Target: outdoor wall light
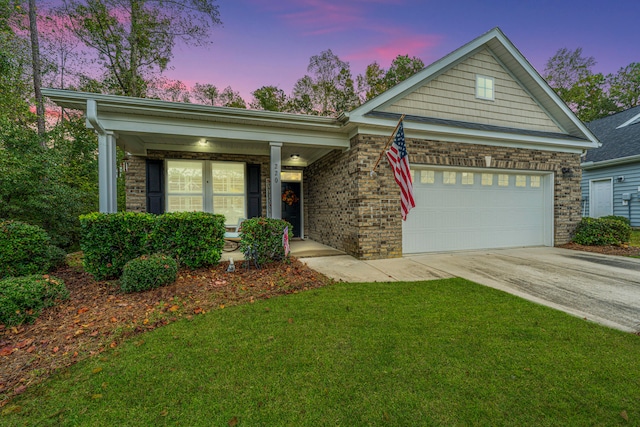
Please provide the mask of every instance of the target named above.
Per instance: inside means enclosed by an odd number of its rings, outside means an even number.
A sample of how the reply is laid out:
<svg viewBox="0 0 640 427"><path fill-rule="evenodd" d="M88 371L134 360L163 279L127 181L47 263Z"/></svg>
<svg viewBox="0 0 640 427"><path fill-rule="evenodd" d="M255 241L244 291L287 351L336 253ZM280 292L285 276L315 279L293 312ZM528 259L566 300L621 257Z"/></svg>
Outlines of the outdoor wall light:
<svg viewBox="0 0 640 427"><path fill-rule="evenodd" d="M616 178L617 182L624 182L625 178L624 176L619 176Z"/></svg>
<svg viewBox="0 0 640 427"><path fill-rule="evenodd" d="M573 177L573 172L571 168L567 167L563 167L561 170L563 177Z"/></svg>
<svg viewBox="0 0 640 427"><path fill-rule="evenodd" d="M290 157L292 160L298 160L300 159L300 155L298 154L291 154Z"/></svg>

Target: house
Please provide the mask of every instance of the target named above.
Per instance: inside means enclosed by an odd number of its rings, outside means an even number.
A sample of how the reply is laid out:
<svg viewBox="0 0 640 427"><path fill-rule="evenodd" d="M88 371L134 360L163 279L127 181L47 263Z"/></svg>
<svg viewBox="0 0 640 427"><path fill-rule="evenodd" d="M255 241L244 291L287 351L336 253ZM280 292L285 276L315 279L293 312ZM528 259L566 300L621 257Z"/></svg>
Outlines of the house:
<svg viewBox="0 0 640 427"><path fill-rule="evenodd" d="M572 113L511 42L497 27L472 41L384 93L353 110L334 118L218 107L49 89L43 93L60 106L86 111L87 124L99 134L100 211L116 211L116 144L129 153L126 168L127 210L159 213L178 210L201 210L224 213L230 226L240 217L267 216L288 219L293 225L294 235L332 246L361 259L390 258L420 252L525 246L551 246L568 242L581 217L580 156L583 150L597 147L597 139ZM385 159L374 174L370 173L402 115L412 172L416 205L405 222L401 219L399 190Z"/></svg>
<svg viewBox="0 0 640 427"><path fill-rule="evenodd" d="M582 181L583 216L587 216L595 218L610 215L622 216L630 219L632 227L640 227L640 105L624 111L589 123L586 125L602 144L600 148L593 148L587 151L583 159L581 166L583 170Z"/></svg>

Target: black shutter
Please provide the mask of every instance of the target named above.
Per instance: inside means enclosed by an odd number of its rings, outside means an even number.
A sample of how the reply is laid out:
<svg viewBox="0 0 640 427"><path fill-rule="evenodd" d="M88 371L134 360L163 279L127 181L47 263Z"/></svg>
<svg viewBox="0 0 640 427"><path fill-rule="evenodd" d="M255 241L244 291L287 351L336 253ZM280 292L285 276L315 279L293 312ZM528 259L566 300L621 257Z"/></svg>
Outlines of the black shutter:
<svg viewBox="0 0 640 427"><path fill-rule="evenodd" d="M147 212L155 214L164 214L164 164L163 160L151 160L147 159L146 164L146 185L147 207Z"/></svg>
<svg viewBox="0 0 640 427"><path fill-rule="evenodd" d="M261 185L260 164L247 164L247 214L248 218L258 217L262 215L261 196Z"/></svg>

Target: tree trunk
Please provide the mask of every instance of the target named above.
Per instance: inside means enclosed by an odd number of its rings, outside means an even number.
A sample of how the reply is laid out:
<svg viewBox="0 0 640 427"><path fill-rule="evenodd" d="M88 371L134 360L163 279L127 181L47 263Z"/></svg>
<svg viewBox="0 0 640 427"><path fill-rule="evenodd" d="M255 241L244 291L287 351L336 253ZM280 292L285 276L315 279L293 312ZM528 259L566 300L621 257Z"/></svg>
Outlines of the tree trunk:
<svg viewBox="0 0 640 427"><path fill-rule="evenodd" d="M37 24L36 7L35 0L29 0L29 12L30 36L32 52L33 80L36 106L37 122L37 129L40 136L44 135L45 131L44 108L43 98L41 90L41 69ZM40 143L44 147L46 147L46 143L43 138Z"/></svg>

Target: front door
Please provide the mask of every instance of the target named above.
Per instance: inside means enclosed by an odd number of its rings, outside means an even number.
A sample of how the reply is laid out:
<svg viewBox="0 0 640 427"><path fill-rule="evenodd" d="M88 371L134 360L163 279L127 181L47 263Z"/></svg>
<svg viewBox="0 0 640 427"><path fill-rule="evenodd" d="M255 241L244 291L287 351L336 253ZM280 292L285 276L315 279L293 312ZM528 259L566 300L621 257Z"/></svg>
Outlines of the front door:
<svg viewBox="0 0 640 427"><path fill-rule="evenodd" d="M613 214L612 197L612 183L611 179L604 179L606 180L591 181L591 217L596 218Z"/></svg>
<svg viewBox="0 0 640 427"><path fill-rule="evenodd" d="M293 230L289 230L290 237L301 237L301 182L282 182L282 218L292 224Z"/></svg>

